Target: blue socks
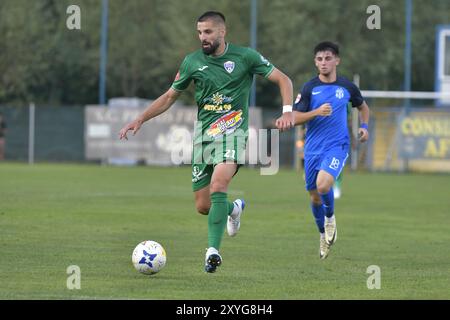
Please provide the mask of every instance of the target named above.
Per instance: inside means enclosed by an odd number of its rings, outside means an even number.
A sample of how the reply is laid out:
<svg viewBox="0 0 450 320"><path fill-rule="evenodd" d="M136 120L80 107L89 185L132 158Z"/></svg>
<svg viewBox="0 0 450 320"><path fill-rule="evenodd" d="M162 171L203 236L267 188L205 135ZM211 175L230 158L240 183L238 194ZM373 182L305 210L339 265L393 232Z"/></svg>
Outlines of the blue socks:
<svg viewBox="0 0 450 320"><path fill-rule="evenodd" d="M321 194L319 193L320 196L322 201L324 210L325 212L325 216L328 218L332 217L334 213L334 196L333 187L332 189L331 187L329 192L325 194Z"/></svg>
<svg viewBox="0 0 450 320"><path fill-rule="evenodd" d="M317 205L311 202L310 206L315 219L316 224L320 233L325 233L324 227L325 217L330 218L334 215L334 193L332 187L329 192L325 194L319 194L322 201L322 205Z"/></svg>
<svg viewBox="0 0 450 320"><path fill-rule="evenodd" d="M324 227L324 221L325 213L324 215L323 205L316 205L313 203L311 203L311 209L315 218L316 224L318 228L320 233L324 233L325 232Z"/></svg>

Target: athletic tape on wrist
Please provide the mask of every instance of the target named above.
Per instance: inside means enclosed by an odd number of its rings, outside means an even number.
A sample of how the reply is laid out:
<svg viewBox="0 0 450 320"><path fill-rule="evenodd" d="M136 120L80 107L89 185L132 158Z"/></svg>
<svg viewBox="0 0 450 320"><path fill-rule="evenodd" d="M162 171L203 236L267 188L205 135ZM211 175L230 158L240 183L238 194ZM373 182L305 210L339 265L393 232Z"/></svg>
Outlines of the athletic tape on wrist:
<svg viewBox="0 0 450 320"><path fill-rule="evenodd" d="M284 105L283 108L283 113L290 112L292 112L293 109L292 105Z"/></svg>

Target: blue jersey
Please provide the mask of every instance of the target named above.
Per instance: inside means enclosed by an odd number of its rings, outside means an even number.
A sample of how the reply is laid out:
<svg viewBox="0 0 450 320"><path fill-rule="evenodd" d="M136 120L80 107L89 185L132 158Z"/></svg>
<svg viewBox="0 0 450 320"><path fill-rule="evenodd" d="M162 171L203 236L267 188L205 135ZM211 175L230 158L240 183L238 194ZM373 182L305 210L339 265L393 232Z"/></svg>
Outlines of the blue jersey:
<svg viewBox="0 0 450 320"><path fill-rule="evenodd" d="M350 141L347 122L347 105L350 101L353 107L359 107L364 101L358 88L346 78L338 76L336 81L331 83L324 83L317 76L305 84L299 95L298 95L293 108L295 111L308 112L318 108L325 103L330 103L332 110L331 116L318 116L306 123L305 148L305 156L321 154L334 147L345 144L349 145Z"/></svg>

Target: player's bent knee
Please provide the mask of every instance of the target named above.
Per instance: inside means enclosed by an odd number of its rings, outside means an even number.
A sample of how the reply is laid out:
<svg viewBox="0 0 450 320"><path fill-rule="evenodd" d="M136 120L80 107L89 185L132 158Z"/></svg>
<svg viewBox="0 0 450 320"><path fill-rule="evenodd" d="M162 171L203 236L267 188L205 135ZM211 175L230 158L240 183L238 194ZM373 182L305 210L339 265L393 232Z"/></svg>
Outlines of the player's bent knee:
<svg viewBox="0 0 450 320"><path fill-rule="evenodd" d="M329 192L331 188L331 186L326 183L322 183L324 184L320 184L317 186L317 190L319 194L325 194Z"/></svg>

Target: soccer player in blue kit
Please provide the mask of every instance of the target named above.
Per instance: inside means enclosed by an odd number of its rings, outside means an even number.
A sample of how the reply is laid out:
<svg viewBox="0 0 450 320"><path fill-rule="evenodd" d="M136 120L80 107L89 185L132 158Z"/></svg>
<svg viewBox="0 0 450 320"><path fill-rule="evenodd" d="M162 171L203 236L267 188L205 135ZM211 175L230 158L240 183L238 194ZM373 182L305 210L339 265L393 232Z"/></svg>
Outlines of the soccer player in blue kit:
<svg viewBox="0 0 450 320"><path fill-rule="evenodd" d="M304 155L306 190L310 193L311 209L320 233L320 246L319 255L320 259L324 259L328 256L331 245L335 243L337 235L336 219L334 213L334 203L333 184L343 169L348 157L350 142L347 120L347 107L348 101L359 110L360 118L360 125L358 131L359 142L366 142L369 137L368 129L369 115L369 109L356 85L345 78L337 75L336 69L340 62L338 45L331 42L321 42L314 49L314 60L319 74L305 84L296 99L294 107L295 125L306 124L306 131Z"/></svg>

